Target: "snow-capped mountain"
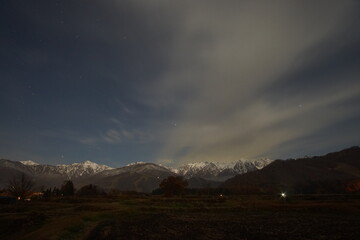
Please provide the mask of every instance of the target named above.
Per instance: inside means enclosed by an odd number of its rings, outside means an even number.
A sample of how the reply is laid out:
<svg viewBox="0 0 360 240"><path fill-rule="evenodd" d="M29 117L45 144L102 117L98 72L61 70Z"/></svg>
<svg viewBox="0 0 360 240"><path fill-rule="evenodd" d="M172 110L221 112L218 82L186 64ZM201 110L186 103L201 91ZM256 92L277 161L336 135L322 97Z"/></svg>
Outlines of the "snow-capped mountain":
<svg viewBox="0 0 360 240"><path fill-rule="evenodd" d="M37 163L30 160L25 161L20 161L21 164L24 165L24 169L26 169L26 173L34 175L38 175L45 176L53 175L67 179L72 179L85 176L90 176L98 173L103 171L112 169L114 168L104 165L100 165L96 163L90 161L86 161L79 163L75 163L67 165L63 164L64 165L55 165L57 166L49 165L42 165Z"/></svg>
<svg viewBox="0 0 360 240"><path fill-rule="evenodd" d="M190 163L180 167L177 169L177 173L187 178L197 177L208 178L215 176L217 176L221 171L220 167L216 164L211 162L200 162L196 163Z"/></svg>
<svg viewBox="0 0 360 240"><path fill-rule="evenodd" d="M66 180L72 179L70 180L76 181L82 178L87 177L91 177L100 172L107 170L111 170L112 168L104 165L100 165L89 161L85 161L81 163L77 163L66 165L59 165L55 166L51 165L46 165L38 164L32 161L13 161L4 159L0 159L0 188L3 188L7 186L9 179L22 173L26 174L28 176L33 179L37 186L55 187L55 186L59 187ZM89 183L92 183L91 178Z"/></svg>
<svg viewBox="0 0 360 240"><path fill-rule="evenodd" d="M105 165L100 165L96 163L89 161L85 161L81 163L75 163L68 165L56 165L56 167L60 174L65 175L70 179L78 177L87 176L93 175L103 171L112 169L114 169L110 167Z"/></svg>
<svg viewBox="0 0 360 240"><path fill-rule="evenodd" d="M161 181L169 176L176 175L168 169L153 163L137 162L139 163L130 164L126 166L119 168L107 170L101 172L91 177L93 183L105 189L117 189L123 191L129 191L150 192L155 189L158 188Z"/></svg>
<svg viewBox="0 0 360 240"><path fill-rule="evenodd" d="M146 163L147 162L140 161L138 162L130 163L125 166L141 165Z"/></svg>
<svg viewBox="0 0 360 240"><path fill-rule="evenodd" d="M125 173L134 174L141 174L147 172L153 171L170 173L172 172L168 169L162 166L153 163L137 162L136 163L132 163L127 165L126 166L114 169L108 169L105 171L100 172L99 174L105 176L111 176Z"/></svg>
<svg viewBox="0 0 360 240"><path fill-rule="evenodd" d="M25 160L27 161L20 161L22 164L30 166L39 165L39 164L30 160Z"/></svg>
<svg viewBox="0 0 360 240"><path fill-rule="evenodd" d="M0 186L5 187L8 180L15 174L24 173L34 179L37 184L50 187L59 186L66 180L72 180L77 188L87 184L95 184L106 189L116 189L130 191L143 191L148 192L156 188L163 179L171 175L178 175L183 176L190 181L189 186L195 187L198 186L208 185L208 180L217 183L224 181L236 175L262 168L272 161L268 159L262 159L254 161L238 160L240 161L229 163L223 163L203 162L187 164L176 169L152 163L138 162L129 164L123 167L117 168L113 168L88 161L66 165L48 165L38 164L30 160L20 162L0 159Z"/></svg>
<svg viewBox="0 0 360 240"><path fill-rule="evenodd" d="M186 178L190 178L197 177L215 180L213 179L223 180L235 176L235 175L257 170L262 168L273 161L269 159L259 159L254 161L250 161L241 159L235 162L227 163L200 162L196 163L190 163L182 166L176 169L176 173L185 177Z"/></svg>
<svg viewBox="0 0 360 240"><path fill-rule="evenodd" d="M235 162L226 163L212 162L204 162L190 163L177 168L172 168L151 163L139 162L131 163L123 167L114 169L108 166L95 163L90 161L86 161L79 163L75 163L67 165L64 164L55 166L51 165L42 165L30 160L24 161L20 161L20 167L23 166L24 170L21 170L34 175L54 175L61 176L67 179L72 179L100 174L104 176L109 176L127 172L138 172L152 170L170 172L183 176L188 179L194 177L198 177L206 179L215 179L221 181L236 175L260 169L272 162L270 159L260 159L252 161L242 159Z"/></svg>

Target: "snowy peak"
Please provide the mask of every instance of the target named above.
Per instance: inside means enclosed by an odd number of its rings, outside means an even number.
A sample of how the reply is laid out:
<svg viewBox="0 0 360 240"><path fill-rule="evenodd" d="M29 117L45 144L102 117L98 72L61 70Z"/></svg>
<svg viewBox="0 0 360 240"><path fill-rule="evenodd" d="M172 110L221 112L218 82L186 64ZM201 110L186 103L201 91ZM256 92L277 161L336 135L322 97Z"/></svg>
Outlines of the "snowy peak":
<svg viewBox="0 0 360 240"><path fill-rule="evenodd" d="M71 179L72 178L86 176L93 175L103 171L112 169L111 167L104 165L100 165L90 161L88 160L81 163L75 163L68 165L58 165L56 166L61 174L63 174L67 176Z"/></svg>
<svg viewBox="0 0 360 240"><path fill-rule="evenodd" d="M256 160L253 162L257 169L261 169L266 166L272 162L274 161L272 160L267 158L264 158Z"/></svg>
<svg viewBox="0 0 360 240"><path fill-rule="evenodd" d="M30 160L25 160L27 161L19 161L23 164L29 166L34 166L39 165L39 164Z"/></svg>
<svg viewBox="0 0 360 240"><path fill-rule="evenodd" d="M140 162L136 162L125 165L128 166L141 165L146 164L146 162L138 161Z"/></svg>
<svg viewBox="0 0 360 240"><path fill-rule="evenodd" d="M74 163L68 166L80 167L92 169L95 171L100 171L109 169L113 169L110 167L105 165L101 165L90 161L88 160L86 161L85 161L81 163Z"/></svg>
<svg viewBox="0 0 360 240"><path fill-rule="evenodd" d="M72 179L96 175L109 176L125 173L134 174L141 174L151 172L161 172L180 175L187 179L194 178L201 178L209 180L223 181L236 175L260 169L272 162L270 159L260 159L252 161L242 159L235 162L226 163L214 162L199 162L186 164L176 169L152 163L140 162L131 163L123 167L115 169L105 165L101 165L88 160L80 163L75 163L67 165L63 164L54 166L50 165L44 165L38 164L30 160L25 161L21 161L21 166L26 167L26 171L34 174L47 176L48 175L52 175L61 176L65 178Z"/></svg>
<svg viewBox="0 0 360 240"><path fill-rule="evenodd" d="M98 174L109 176L121 174L125 173L134 174L141 174L151 172L163 172L172 174L174 173L167 168L153 163L140 162L136 162L138 163L134 163L126 165L126 166L101 172L101 173Z"/></svg>
<svg viewBox="0 0 360 240"><path fill-rule="evenodd" d="M235 175L257 170L262 168L273 161L269 159L260 159L252 161L242 159L235 162L225 163L202 162L192 163L187 164L180 167L175 172L182 175L186 178L198 177L208 179L212 179L223 180L235 176Z"/></svg>
<svg viewBox="0 0 360 240"><path fill-rule="evenodd" d="M80 164L87 165L99 165L96 163L92 162L88 160L85 161Z"/></svg>

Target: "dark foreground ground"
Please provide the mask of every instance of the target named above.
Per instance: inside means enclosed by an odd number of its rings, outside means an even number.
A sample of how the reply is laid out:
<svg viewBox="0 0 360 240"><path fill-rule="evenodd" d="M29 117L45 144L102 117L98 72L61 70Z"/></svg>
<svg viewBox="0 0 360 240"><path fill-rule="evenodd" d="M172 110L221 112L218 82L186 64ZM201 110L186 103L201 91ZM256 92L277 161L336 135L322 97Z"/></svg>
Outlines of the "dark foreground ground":
<svg viewBox="0 0 360 240"><path fill-rule="evenodd" d="M356 195L348 196L298 196L290 198L285 202L275 196L241 196L222 199L211 197L189 197L177 198L143 197L83 198L55 199L50 201L36 201L11 205L0 205L0 239L117 239L251 239L360 239L360 196Z"/></svg>

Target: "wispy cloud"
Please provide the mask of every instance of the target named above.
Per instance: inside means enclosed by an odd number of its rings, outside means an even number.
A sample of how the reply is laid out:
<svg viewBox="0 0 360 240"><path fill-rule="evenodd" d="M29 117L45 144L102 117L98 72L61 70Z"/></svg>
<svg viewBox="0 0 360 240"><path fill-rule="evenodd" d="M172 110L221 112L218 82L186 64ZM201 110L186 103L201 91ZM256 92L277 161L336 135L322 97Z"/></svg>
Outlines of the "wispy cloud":
<svg viewBox="0 0 360 240"><path fill-rule="evenodd" d="M175 18L178 29L168 56L170 64L159 81L145 86L149 91L144 103L165 111L177 110L176 118L177 126L168 133L160 159L174 159L179 162L212 160L221 161L231 161L243 157L251 158L274 153L273 149L278 148L295 139L306 136L326 128L342 120L351 118L359 108L359 104L354 100L359 94L359 71L355 69L341 69L335 73L331 67L319 70L321 74L311 75L314 66L328 57L329 51L341 52L343 46L354 44L359 40L354 19L359 8L357 3L350 1L340 3L336 1L292 2L286 1L275 4L267 2L241 1L237 3L211 1L206 3L199 1L190 5L184 4L172 10L180 17ZM298 91L287 92L296 77L301 75ZM275 84L280 86L274 91Z"/></svg>
<svg viewBox="0 0 360 240"><path fill-rule="evenodd" d="M96 145L99 141L99 139L98 138L90 137L83 137L76 139L81 143L87 145Z"/></svg>
<svg viewBox="0 0 360 240"><path fill-rule="evenodd" d="M232 161L241 158L292 156L297 152L332 150L338 145L359 144L360 120L360 23L359 18L360 2L351 0L279 1L185 0L181 1L151 0L124 1L92 1L85 5L77 0L65 5L57 5L49 1L40 5L29 3L15 8L10 3L3 26L7 26L18 19L22 19L16 27L23 28L23 22L30 31L5 31L0 41L5 50L1 57L9 66L1 72L3 83L0 105L3 112L1 135L4 140L0 150L17 153L21 146L24 152L41 153L57 161L59 148L75 158L93 157L126 163L130 161L156 161L174 165L197 161ZM41 33L47 38L37 39L31 33ZM62 21L47 21L57 15ZM39 75L41 68L52 69ZM60 34L64 41L59 45Z"/></svg>
<svg viewBox="0 0 360 240"><path fill-rule="evenodd" d="M118 104L122 112L130 115L134 113L134 111L133 110L129 110L131 109L123 102L119 99L117 98L114 99L115 103L117 103Z"/></svg>
<svg viewBox="0 0 360 240"><path fill-rule="evenodd" d="M97 135L92 136L80 137L76 138L78 142L88 145L107 144L112 144L112 145L129 143L138 144L149 143L155 140L151 133L146 130L139 130L137 129L127 130L120 128L111 128Z"/></svg>

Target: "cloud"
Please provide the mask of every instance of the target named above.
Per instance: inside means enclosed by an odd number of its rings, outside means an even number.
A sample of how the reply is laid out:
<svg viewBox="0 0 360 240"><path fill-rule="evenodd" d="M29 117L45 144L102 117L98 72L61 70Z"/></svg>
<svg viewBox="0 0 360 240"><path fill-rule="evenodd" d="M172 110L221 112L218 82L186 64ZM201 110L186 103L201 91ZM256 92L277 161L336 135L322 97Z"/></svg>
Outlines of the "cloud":
<svg viewBox="0 0 360 240"><path fill-rule="evenodd" d="M19 139L30 149L56 159L58 149L67 150L75 158L98 155L116 161L158 161L175 165L197 161L230 161L245 158L288 156L312 148L311 152L335 150L336 142L340 146L360 144L359 138L355 133L360 131L360 97L359 90L360 40L359 1L264 1L202 0L192 1L138 0L108 1L73 1L69 4L46 3L39 5L30 2L16 8L10 4L4 27L16 23L13 27L20 30L15 33L8 29L1 41L6 50L3 55L8 67L1 74L4 81L2 107L4 113L2 135L13 139L11 144L3 145L4 152L16 151ZM24 22L30 31L21 31Z"/></svg>
<svg viewBox="0 0 360 240"><path fill-rule="evenodd" d="M88 145L96 145L99 141L99 139L98 138L90 137L80 137L82 138L78 138L78 141L83 144Z"/></svg>
<svg viewBox="0 0 360 240"><path fill-rule="evenodd" d="M119 99L117 98L114 99L114 100L119 106L121 110L125 113L130 115L134 113L132 110L130 110L128 106Z"/></svg>
<svg viewBox="0 0 360 240"><path fill-rule="evenodd" d="M114 129L110 129L105 133L106 134L102 136L102 138L105 142L113 144L121 142L122 140L123 135L118 131Z"/></svg>
<svg viewBox="0 0 360 240"><path fill-rule="evenodd" d="M39 135L50 138L56 138L63 139L69 141L75 141L85 145L93 146L97 146L100 144L109 144L114 145L118 144L135 143L139 144L142 143L147 143L153 141L154 137L150 133L145 130L135 129L127 129L122 126L118 119L109 119L117 125L115 127L102 131L97 134L90 134L82 132L78 132L73 130L64 130L51 131L53 130L42 131Z"/></svg>
<svg viewBox="0 0 360 240"><path fill-rule="evenodd" d="M78 142L87 145L110 144L112 145L132 143L136 144L140 144L149 143L155 141L154 135L146 130L135 129L127 130L123 128L119 127L117 128L112 128L105 131L97 135L92 136L80 137L76 138Z"/></svg>
<svg viewBox="0 0 360 240"><path fill-rule="evenodd" d="M359 7L358 3L347 1L340 3L336 1L297 2L281 1L276 4L264 1L217 2L213 1L197 3L178 5L176 9L171 9L177 17L173 18L178 30L173 37L172 47L168 53L169 64L158 81L145 86L148 95L143 98L144 103L156 109L167 111L176 111L175 118L178 126L168 133L163 151L158 158L165 159L176 158L179 163L204 160L231 161L244 157L252 158L267 154L271 155L274 148L278 148L290 141L323 130L339 121L351 117L360 106L352 99L359 95L359 71L353 69L349 72L339 71L336 76L331 76L332 68L322 69L319 76L311 76L312 66L328 57L329 51L342 51L342 47L354 43L354 36L359 37L353 22ZM297 74L301 77L298 90L288 94L285 89L290 88ZM319 46L333 47L333 49L325 49ZM278 87L274 93L273 88L277 83Z"/></svg>

